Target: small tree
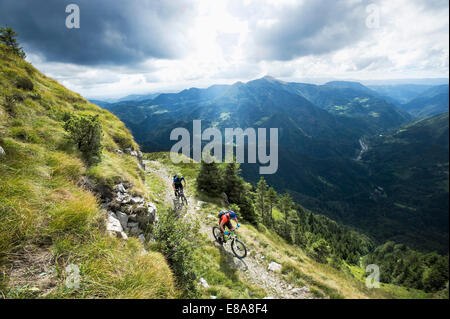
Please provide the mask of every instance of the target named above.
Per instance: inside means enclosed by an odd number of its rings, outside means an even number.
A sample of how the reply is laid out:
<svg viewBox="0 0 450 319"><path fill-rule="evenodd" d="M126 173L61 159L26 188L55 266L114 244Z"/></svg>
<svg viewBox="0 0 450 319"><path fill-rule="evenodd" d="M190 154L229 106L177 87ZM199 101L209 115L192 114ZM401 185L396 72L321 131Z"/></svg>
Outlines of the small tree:
<svg viewBox="0 0 450 319"><path fill-rule="evenodd" d="M65 122L64 129L69 132L71 139L76 143L78 148L81 152L85 160L88 164L92 164L101 160L101 153L102 147L101 143L102 131L100 120L98 115L93 116L89 115L85 116L78 116L71 114Z"/></svg>
<svg viewBox="0 0 450 319"><path fill-rule="evenodd" d="M309 249L309 254L312 258L321 263L327 263L327 258L330 254L330 250L328 245L326 241L322 238L321 238L316 241L312 243Z"/></svg>
<svg viewBox="0 0 450 319"><path fill-rule="evenodd" d="M278 195L272 186L268 189L267 196L267 202L269 207L268 208L268 213L269 225L273 225L274 224L273 219L273 208L278 202Z"/></svg>
<svg viewBox="0 0 450 319"><path fill-rule="evenodd" d="M4 44L10 48L14 53L15 54L24 59L26 56L25 52L24 52L22 47L20 47L16 39L18 35L14 30L8 27L1 27L0 30L0 43Z"/></svg>
<svg viewBox="0 0 450 319"><path fill-rule="evenodd" d="M220 171L218 165L215 161L208 163L202 161L201 164L197 179L197 189L203 189L208 195L212 196L216 196L220 194L222 190L222 180Z"/></svg>
<svg viewBox="0 0 450 319"><path fill-rule="evenodd" d="M268 216L267 193L267 184L263 176L262 178L261 176L260 180L257 185L256 194L256 200L255 204L256 208L260 213L265 224L269 224Z"/></svg>
<svg viewBox="0 0 450 319"><path fill-rule="evenodd" d="M284 216L284 237L290 242L292 241L291 234L291 225L290 221L291 217L291 211L293 206L293 202L291 196L287 193L285 194L284 194L280 201L280 209Z"/></svg>

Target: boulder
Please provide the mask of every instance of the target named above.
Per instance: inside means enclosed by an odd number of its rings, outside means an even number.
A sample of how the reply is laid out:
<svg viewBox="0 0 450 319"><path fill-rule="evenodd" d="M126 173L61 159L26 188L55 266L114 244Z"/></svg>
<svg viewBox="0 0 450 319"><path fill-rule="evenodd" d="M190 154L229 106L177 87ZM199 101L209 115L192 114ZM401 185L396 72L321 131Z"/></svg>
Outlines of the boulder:
<svg viewBox="0 0 450 319"><path fill-rule="evenodd" d="M123 229L121 224L119 220L111 215L109 215L107 220L107 224L106 228L109 233L112 234L119 234L123 232Z"/></svg>
<svg viewBox="0 0 450 319"><path fill-rule="evenodd" d="M2 147L0 145L0 156L5 155L6 155L6 153Z"/></svg>
<svg viewBox="0 0 450 319"><path fill-rule="evenodd" d="M269 272L270 271L277 272L281 272L282 265L275 262L271 262L268 267Z"/></svg>
<svg viewBox="0 0 450 319"><path fill-rule="evenodd" d="M117 217L119 220L121 224L124 229L127 228L128 220L128 215L120 211L117 211L116 213Z"/></svg>
<svg viewBox="0 0 450 319"><path fill-rule="evenodd" d="M116 219L118 219L117 215L112 211L108 211L108 213L107 211L108 215Z"/></svg>

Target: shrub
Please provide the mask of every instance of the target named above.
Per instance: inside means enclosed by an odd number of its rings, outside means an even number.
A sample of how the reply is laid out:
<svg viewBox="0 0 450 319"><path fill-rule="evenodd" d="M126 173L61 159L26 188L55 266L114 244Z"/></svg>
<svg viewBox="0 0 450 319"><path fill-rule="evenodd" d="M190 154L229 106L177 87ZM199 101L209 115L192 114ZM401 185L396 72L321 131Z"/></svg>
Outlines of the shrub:
<svg viewBox="0 0 450 319"><path fill-rule="evenodd" d="M64 129L69 132L71 138L76 144L78 148L81 152L85 160L89 164L93 164L98 162L101 160L101 156L102 144L101 146L102 128L101 123L98 115L92 116L89 115L85 116L78 116L72 114L65 120Z"/></svg>
<svg viewBox="0 0 450 319"><path fill-rule="evenodd" d="M20 89L28 91L32 91L34 88L33 82L27 77L18 77L15 82L15 86Z"/></svg>
<svg viewBox="0 0 450 319"><path fill-rule="evenodd" d="M191 298L198 297L198 290L196 284L197 275L194 270L193 257L195 245L192 245L195 241L194 235L195 233L192 225L188 223L179 221L174 210L169 210L159 214L159 221L155 233L155 238L158 244L158 249L164 254L176 277L179 285L183 291L184 297Z"/></svg>

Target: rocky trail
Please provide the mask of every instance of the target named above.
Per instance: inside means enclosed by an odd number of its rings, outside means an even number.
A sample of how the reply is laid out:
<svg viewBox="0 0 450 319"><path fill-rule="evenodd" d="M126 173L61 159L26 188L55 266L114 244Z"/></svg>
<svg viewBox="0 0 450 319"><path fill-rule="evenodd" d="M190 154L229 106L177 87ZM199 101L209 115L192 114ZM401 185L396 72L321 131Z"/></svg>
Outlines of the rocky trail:
<svg viewBox="0 0 450 319"><path fill-rule="evenodd" d="M287 299L308 299L312 297L308 287L293 287L284 280L280 275L281 265L273 262L268 265L264 258L263 254L257 251L251 252L245 259L238 259L232 252L229 244L222 246L217 243L212 233L212 226L217 220L215 213L212 212L206 216L201 216L201 206L203 203L192 196L193 195L186 194L189 204L185 212L181 218L191 218L200 221L200 232L204 234L209 239L214 242L218 249L223 249L230 266L235 267L249 282L262 288L267 292L266 298ZM144 161L146 169L146 174L154 174L159 178L166 183L166 192L162 195L166 204L172 205L174 200L171 183L171 177L164 166L159 161Z"/></svg>

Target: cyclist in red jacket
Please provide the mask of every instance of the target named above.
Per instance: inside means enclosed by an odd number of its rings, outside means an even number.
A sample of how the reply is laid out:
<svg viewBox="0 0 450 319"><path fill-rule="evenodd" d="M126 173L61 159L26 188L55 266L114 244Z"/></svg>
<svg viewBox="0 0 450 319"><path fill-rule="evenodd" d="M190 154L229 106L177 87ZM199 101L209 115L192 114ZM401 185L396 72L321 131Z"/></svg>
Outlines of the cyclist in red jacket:
<svg viewBox="0 0 450 319"><path fill-rule="evenodd" d="M219 225L221 232L220 236L219 237L221 242L226 242L226 237L224 237L224 234L228 234L229 233L225 233L225 226L231 231L241 226L238 222L237 216L235 212L227 210L224 210L219 213L218 218L219 216ZM232 219L236 221L238 227L234 227L231 222Z"/></svg>

